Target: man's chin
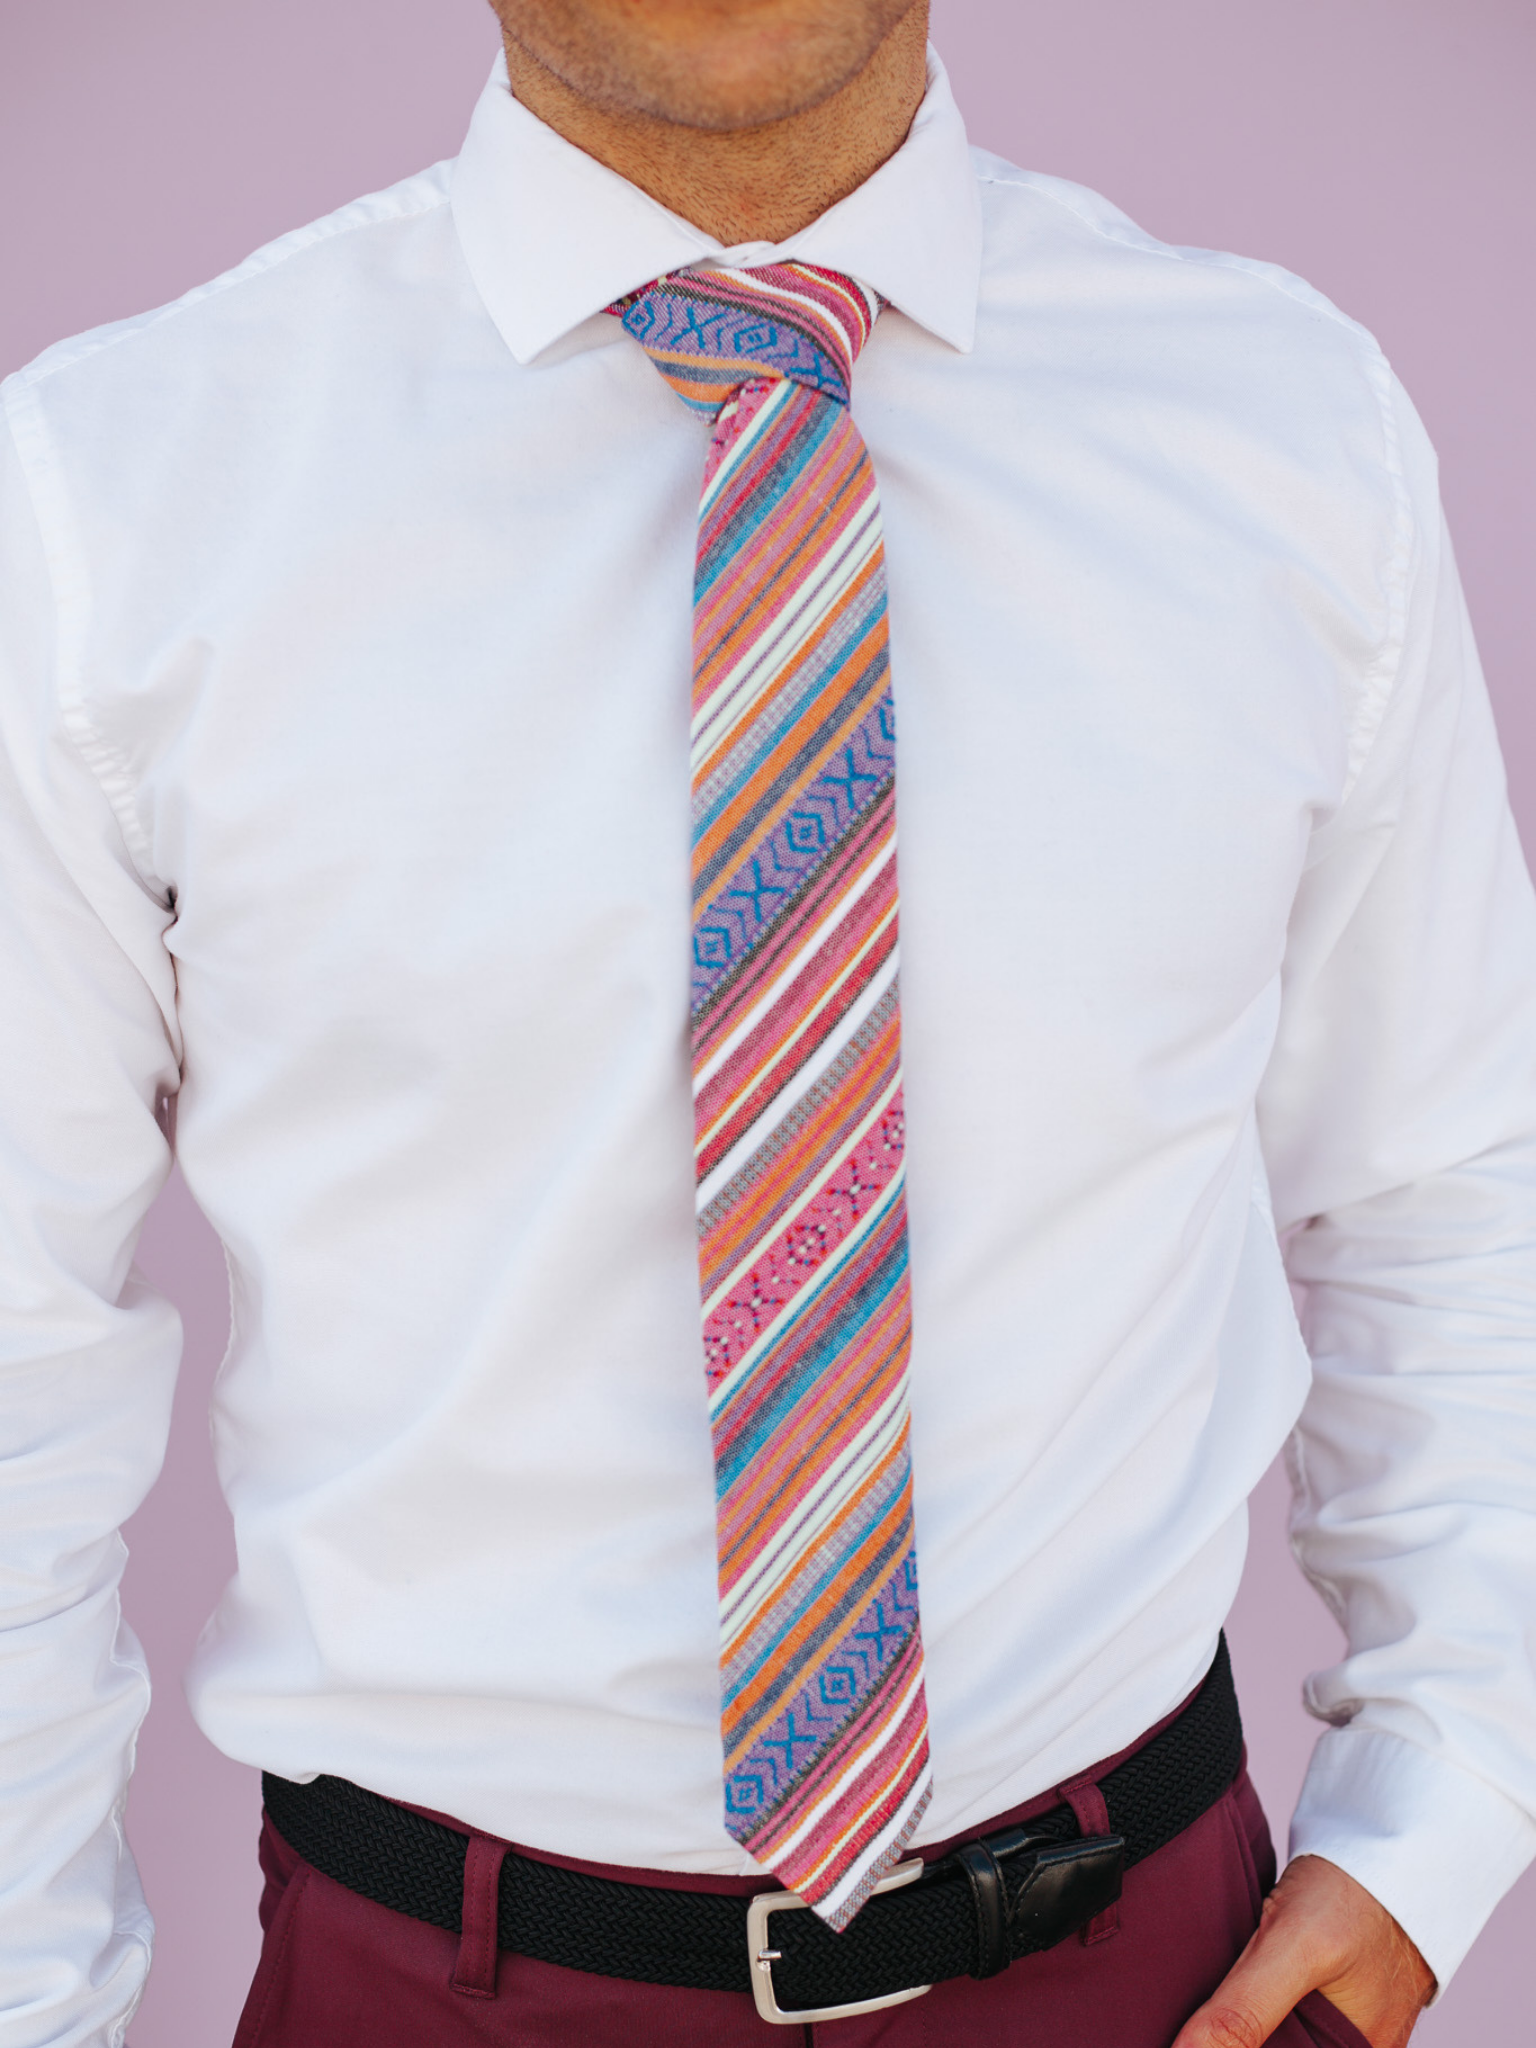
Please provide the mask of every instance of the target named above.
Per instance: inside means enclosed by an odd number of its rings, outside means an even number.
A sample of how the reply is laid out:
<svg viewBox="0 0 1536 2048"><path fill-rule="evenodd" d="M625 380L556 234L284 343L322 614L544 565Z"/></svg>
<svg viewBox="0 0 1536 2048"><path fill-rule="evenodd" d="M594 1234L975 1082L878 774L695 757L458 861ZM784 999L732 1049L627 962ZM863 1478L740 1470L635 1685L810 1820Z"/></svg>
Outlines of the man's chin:
<svg viewBox="0 0 1536 2048"><path fill-rule="evenodd" d="M795 94L770 97L749 88L737 90L725 85L718 91L680 91L609 103L610 112L698 133L748 135L809 113L835 96L848 81L839 77L827 86Z"/></svg>
<svg viewBox="0 0 1536 2048"><path fill-rule="evenodd" d="M638 33L629 15L607 24L610 33L597 38L584 10L573 9L558 25L541 19L544 10L509 0L498 8L508 33L532 59L578 95L609 114L711 133L745 133L804 115L832 99L864 71L879 48L911 8L901 0L810 13L797 7L776 19L751 23L719 19L674 21L666 32Z"/></svg>

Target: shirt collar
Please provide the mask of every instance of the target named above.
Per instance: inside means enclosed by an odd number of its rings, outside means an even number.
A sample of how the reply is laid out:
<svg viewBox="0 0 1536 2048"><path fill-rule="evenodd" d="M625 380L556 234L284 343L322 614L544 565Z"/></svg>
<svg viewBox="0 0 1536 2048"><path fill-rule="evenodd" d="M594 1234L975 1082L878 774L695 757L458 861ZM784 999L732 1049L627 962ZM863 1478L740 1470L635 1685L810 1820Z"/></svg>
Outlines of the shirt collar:
<svg viewBox="0 0 1536 2048"><path fill-rule="evenodd" d="M783 244L724 247L551 130L511 96L504 57L498 61L474 114L451 184L454 221L475 284L516 361L523 364L628 291L685 265L724 260L740 265L795 259L846 272L872 288L929 331L964 353L973 345L981 260L981 211L964 128L942 65L930 48L927 91L904 144L865 183Z"/></svg>

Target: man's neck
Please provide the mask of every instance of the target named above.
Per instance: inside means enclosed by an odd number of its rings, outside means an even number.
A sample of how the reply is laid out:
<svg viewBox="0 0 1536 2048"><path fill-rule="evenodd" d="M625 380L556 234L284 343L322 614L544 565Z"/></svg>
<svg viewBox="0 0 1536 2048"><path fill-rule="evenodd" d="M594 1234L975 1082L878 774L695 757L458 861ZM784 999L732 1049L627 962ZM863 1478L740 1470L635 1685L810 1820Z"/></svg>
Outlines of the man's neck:
<svg viewBox="0 0 1536 2048"><path fill-rule="evenodd" d="M801 229L862 183L901 146L925 91L927 6L915 6L878 47L869 64L838 92L811 109L760 127L724 131L684 126L641 115L610 111L579 95L508 35L506 43L512 94L549 127L727 247L748 242L780 242Z"/></svg>

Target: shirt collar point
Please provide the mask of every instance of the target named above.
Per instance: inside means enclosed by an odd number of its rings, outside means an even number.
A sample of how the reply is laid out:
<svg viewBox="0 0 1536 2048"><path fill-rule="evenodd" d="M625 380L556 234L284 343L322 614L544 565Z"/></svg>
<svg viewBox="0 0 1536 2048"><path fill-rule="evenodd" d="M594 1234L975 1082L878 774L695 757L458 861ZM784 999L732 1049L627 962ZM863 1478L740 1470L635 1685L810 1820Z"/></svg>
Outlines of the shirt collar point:
<svg viewBox="0 0 1536 2048"><path fill-rule="evenodd" d="M626 293L675 270L732 253L551 131L511 96L503 57L492 71L453 177L451 203L470 273L515 362L522 368ZM964 130L939 59L930 51L929 91L906 144L871 180L772 253L847 270L961 355L973 350L981 250L980 204Z"/></svg>

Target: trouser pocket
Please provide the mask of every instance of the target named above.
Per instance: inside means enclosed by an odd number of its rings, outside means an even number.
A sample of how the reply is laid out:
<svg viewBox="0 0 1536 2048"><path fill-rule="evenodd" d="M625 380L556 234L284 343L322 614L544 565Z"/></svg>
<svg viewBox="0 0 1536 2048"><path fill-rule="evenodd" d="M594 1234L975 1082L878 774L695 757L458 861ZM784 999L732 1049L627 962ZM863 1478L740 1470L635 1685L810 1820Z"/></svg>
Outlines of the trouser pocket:
<svg viewBox="0 0 1536 2048"><path fill-rule="evenodd" d="M276 2004L300 1902L313 1872L282 1846L268 1840L269 1827L264 1835L262 1863L268 1881L263 1903L264 1937L257 1968L234 2038L233 2048L259 2048L267 2030L267 2021ZM283 1854L278 1861L268 1852L282 1847Z"/></svg>
<svg viewBox="0 0 1536 2048"><path fill-rule="evenodd" d="M1314 1991L1307 1996L1296 2009L1295 2016L1317 2048L1371 2048L1365 2036L1319 1992Z"/></svg>

